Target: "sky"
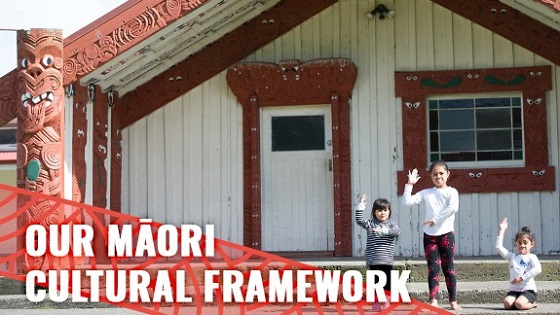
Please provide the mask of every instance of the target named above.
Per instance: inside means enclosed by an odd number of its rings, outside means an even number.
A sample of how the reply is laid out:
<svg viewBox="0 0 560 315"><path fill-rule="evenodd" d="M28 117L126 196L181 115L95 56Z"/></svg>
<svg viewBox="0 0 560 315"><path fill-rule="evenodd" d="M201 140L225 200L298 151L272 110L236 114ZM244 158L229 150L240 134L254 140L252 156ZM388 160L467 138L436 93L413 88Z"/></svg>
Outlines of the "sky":
<svg viewBox="0 0 560 315"><path fill-rule="evenodd" d="M17 53L16 30L20 29L43 28L55 28L63 30L63 37L65 38L92 22L106 13L126 2L128 0L0 0L0 78L17 67Z"/></svg>

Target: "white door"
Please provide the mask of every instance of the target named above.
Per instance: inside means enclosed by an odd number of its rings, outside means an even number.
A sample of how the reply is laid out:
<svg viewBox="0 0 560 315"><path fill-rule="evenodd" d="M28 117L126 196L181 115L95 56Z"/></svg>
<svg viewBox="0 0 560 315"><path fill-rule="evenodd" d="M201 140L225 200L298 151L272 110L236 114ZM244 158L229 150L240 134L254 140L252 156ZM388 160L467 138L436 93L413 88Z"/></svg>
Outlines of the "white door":
<svg viewBox="0 0 560 315"><path fill-rule="evenodd" d="M262 201L262 251L329 251L334 249L333 179L332 172L331 118L330 105L316 105L312 106L274 107L261 109Z"/></svg>

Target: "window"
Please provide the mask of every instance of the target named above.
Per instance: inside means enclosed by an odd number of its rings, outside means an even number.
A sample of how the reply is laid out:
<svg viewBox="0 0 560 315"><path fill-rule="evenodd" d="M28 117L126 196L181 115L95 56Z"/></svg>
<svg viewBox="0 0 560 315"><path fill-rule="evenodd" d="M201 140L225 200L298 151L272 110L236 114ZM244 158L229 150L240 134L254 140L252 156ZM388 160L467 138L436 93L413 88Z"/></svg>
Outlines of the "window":
<svg viewBox="0 0 560 315"><path fill-rule="evenodd" d="M284 116L280 117L272 117L271 123L272 151L276 152L287 151L298 151L321 150L325 150L324 116Z"/></svg>
<svg viewBox="0 0 560 315"><path fill-rule="evenodd" d="M17 149L17 119L14 119L5 125L0 127L0 152L15 152Z"/></svg>
<svg viewBox="0 0 560 315"><path fill-rule="evenodd" d="M513 166L523 166L523 137L522 114L522 102L521 95L509 95L466 95L447 97L428 97L429 155L429 163L439 160L445 160L453 167L473 167L506 165Z"/></svg>
<svg viewBox="0 0 560 315"><path fill-rule="evenodd" d="M539 191L555 191L555 169L548 162L548 141L546 92L552 89L551 70L549 66L514 68L403 72L395 73L396 96L400 97L402 106L402 142L403 170L397 171L398 192L402 193L409 169L418 168L422 176L428 177L427 168L432 161L442 159L448 161L452 170L450 185L465 193ZM417 189L429 187L430 181L422 181Z"/></svg>

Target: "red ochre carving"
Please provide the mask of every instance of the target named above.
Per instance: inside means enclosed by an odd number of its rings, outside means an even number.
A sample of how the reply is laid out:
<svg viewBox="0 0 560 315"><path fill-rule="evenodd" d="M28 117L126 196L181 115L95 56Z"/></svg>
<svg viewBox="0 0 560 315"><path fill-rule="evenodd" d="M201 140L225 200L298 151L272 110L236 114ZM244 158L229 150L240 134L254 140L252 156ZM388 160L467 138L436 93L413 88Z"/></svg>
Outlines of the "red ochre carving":
<svg viewBox="0 0 560 315"><path fill-rule="evenodd" d="M207 235L203 235L198 243L203 253L202 257L184 256L164 257L157 253L154 257L111 257L109 263L101 264L96 255L92 257L80 257L68 256L68 266L57 266L59 270L80 270L82 275L79 288L67 287L72 295L89 298L91 288L89 278L85 276L86 270L121 270L129 272L133 270L145 270L150 274L151 280L148 286L150 293L157 289L156 276L159 271L168 270L172 277L177 270L183 270L187 276L184 283L186 294L192 298L192 303L165 302L165 297L162 303L141 303L125 301L118 303L109 301L105 293L106 283L103 275L100 280L100 301L151 314L260 314L274 310L283 314L300 314L304 312L351 314L370 314L371 304L363 299L355 303L347 302L340 297L336 302L319 303L315 284L310 278L305 281L312 284L306 291L312 302L306 303L293 302L289 303L225 303L221 297L223 290L223 279L219 278L220 288L214 291L216 296L213 303L204 303L204 270L240 270L246 278L251 270L259 270L263 276L263 288L267 293L270 285L266 280L270 270L294 271L299 270L318 270L319 268L263 252L219 239L214 239L213 243L208 242ZM137 240L140 225L150 224L154 232L163 224L158 222L140 223L140 218L71 201L0 184L0 229L3 233L0 237L0 242L8 244L16 238L24 236L29 225L19 226L13 222L28 211L28 203L17 207L17 200L43 201L51 206L44 209L43 217L49 217L58 212L66 212L68 216L57 224L68 224L84 213L85 219L95 230L103 240L107 241L108 233L105 225L98 220L99 217L109 217L111 222L119 226L131 225L133 238ZM6 277L25 282L27 276L17 271L18 261L27 254L23 245L13 252L0 256L0 276ZM410 303L392 303L387 312L397 312L401 314L415 314L425 311L435 314L448 314L448 311L412 299ZM204 255L207 244L212 244L214 257ZM169 281L174 292L179 286L175 281ZM43 218L37 218L27 223L36 224L41 222ZM49 281L48 277L46 282L36 283L46 287ZM126 287L126 296L130 295L130 287ZM297 285L297 280L294 276L293 287ZM181 248L181 237L176 241ZM133 253L137 249L133 241ZM366 283L358 284L365 288Z"/></svg>
<svg viewBox="0 0 560 315"><path fill-rule="evenodd" d="M499 1L489 0L452 1L442 0L431 0L435 3L478 24L503 37L541 56L558 65L560 64L560 35L559 31L536 20ZM541 2L551 4L554 2L554 7L557 11L560 5L558 0L542 0Z"/></svg>
<svg viewBox="0 0 560 315"><path fill-rule="evenodd" d="M121 106L115 108L115 115L121 119L121 127L124 128L153 112L213 77L275 39L288 32L301 23L335 3L335 0L309 0L305 1L297 0L283 0L267 11L245 23L215 42L169 69L156 76L149 82L122 96ZM169 80L181 76L181 81ZM274 21L274 23L263 23L263 21Z"/></svg>
<svg viewBox="0 0 560 315"><path fill-rule="evenodd" d="M137 44L147 37L159 31L182 16L201 6L206 0L179 0L175 1L145 0L134 4L115 18L101 21L99 27L93 27L86 33L75 34L65 41L65 50L68 55L65 59L63 71L65 85L75 81L80 77L96 69L102 64ZM84 46L86 40L90 41Z"/></svg>
<svg viewBox="0 0 560 315"><path fill-rule="evenodd" d="M267 106L288 106L318 104L331 104L333 155L334 226L335 239L334 256L352 256L351 179L349 99L357 76L357 68L350 60L342 58L331 59L319 59L301 63L297 60L282 61L278 64L266 63L239 63L229 68L226 77L228 84L243 107L244 186L244 245L257 249L261 249L261 195L260 142L259 135L260 131L259 108Z"/></svg>
<svg viewBox="0 0 560 315"><path fill-rule="evenodd" d="M84 202L86 197L87 174L86 176L87 167L85 151L88 139L87 105L88 99L87 87L78 84L73 87L74 89L73 103L72 110L73 126L71 134L72 140L72 155L73 193L74 197L73 200L79 202Z"/></svg>
<svg viewBox="0 0 560 315"><path fill-rule="evenodd" d="M16 88L16 82L17 72L18 71L14 70L0 78L0 126L6 124L12 120L17 117L17 109L16 100L18 100Z"/></svg>
<svg viewBox="0 0 560 315"><path fill-rule="evenodd" d="M18 69L16 81L17 90L21 101L17 104L18 126L17 140L18 144L17 173L17 182L19 187L35 192L57 197L61 196L63 184L63 114L64 108L62 76L60 71L62 67L62 33L58 30L33 29L29 31L18 31ZM19 217L19 226L26 226L33 221L38 221L46 227L52 224L59 224L64 218L64 213L47 199L33 201L27 198L19 198L18 206L26 205L26 212ZM44 263L48 260L52 263L51 257L35 257L27 256L22 269L46 269L50 268ZM51 208L55 208L49 215L45 215ZM62 258L53 259L62 264Z"/></svg>
<svg viewBox="0 0 560 315"><path fill-rule="evenodd" d="M550 66L537 67L508 68L498 69L477 69L442 71L395 72L396 95L402 98L403 170L398 172L398 189L401 194L406 181L408 170L418 168L422 177L429 178L428 169L426 99L428 95L504 92L523 92L524 151L525 167L486 168L482 169L453 169L449 183L460 191L468 193L532 191L553 191L555 187L554 167L548 164L548 138L546 110L546 92L552 88L551 73ZM429 181L418 182L418 190L431 186Z"/></svg>

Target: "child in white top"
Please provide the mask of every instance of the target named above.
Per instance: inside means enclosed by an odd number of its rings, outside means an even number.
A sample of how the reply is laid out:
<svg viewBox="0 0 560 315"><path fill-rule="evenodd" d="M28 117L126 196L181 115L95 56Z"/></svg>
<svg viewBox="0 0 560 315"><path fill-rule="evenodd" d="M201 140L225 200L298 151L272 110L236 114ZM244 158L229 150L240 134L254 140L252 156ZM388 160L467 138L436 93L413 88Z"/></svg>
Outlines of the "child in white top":
<svg viewBox="0 0 560 315"><path fill-rule="evenodd" d="M437 161L430 164L429 171L434 187L421 190L413 195L411 191L420 178L417 168L409 171L408 180L403 193L403 204L407 206L416 205L424 201L426 208L425 218L422 222L424 234L423 239L425 256L428 266L428 276L429 296L431 305L438 306L439 278L440 265L443 270L449 295L449 302L452 310L460 310L457 300L457 279L454 267L455 245L455 234L454 227L455 215L459 209L459 195L456 189L447 185L450 174L449 169L445 161Z"/></svg>
<svg viewBox="0 0 560 315"><path fill-rule="evenodd" d="M536 275L540 274L542 270L540 262L536 255L529 252L535 245L534 235L531 230L525 226L518 232L515 238L515 243L518 254L510 252L503 246L503 238L508 225L506 217L501 221L496 243L496 248L501 257L509 261L509 277L510 281L508 293L504 299L503 304L505 309L513 309L526 310L536 307L537 293L536 284L534 278Z"/></svg>

